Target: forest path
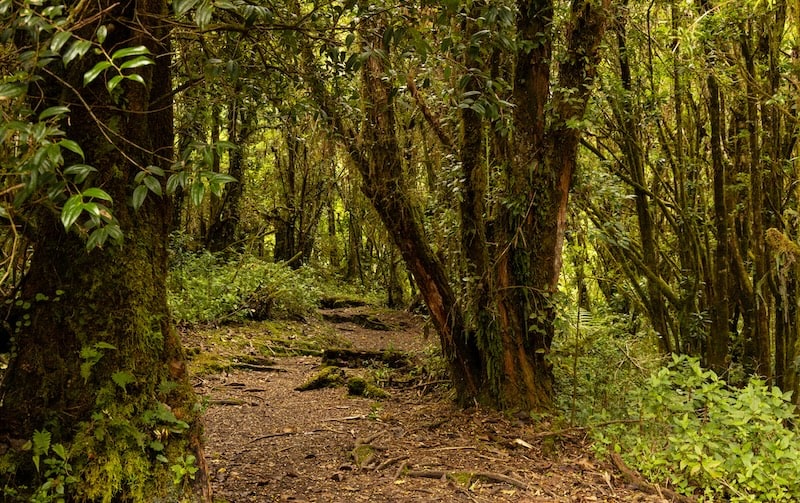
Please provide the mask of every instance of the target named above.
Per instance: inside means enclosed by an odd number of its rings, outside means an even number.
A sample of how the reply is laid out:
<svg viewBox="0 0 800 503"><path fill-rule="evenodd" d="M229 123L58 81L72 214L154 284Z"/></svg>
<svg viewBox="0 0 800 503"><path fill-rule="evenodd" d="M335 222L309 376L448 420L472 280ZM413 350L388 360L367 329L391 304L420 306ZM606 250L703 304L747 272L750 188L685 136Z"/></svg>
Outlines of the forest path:
<svg viewBox="0 0 800 503"><path fill-rule="evenodd" d="M301 392L294 390L317 372L322 364L318 356L285 356L273 358L269 366L259 365L194 378L198 392L209 401L206 416L206 455L216 501L229 503L285 501L324 502L655 502L667 500L628 488L611 466L593 459L580 431L556 436L542 436L549 424L516 419L483 409L462 410L453 405L449 394L418 366L415 384L388 386L389 397L381 400L349 396L345 387L327 388ZM357 350L397 350L419 355L431 343L423 338L422 319L408 313L362 308L342 308L322 311L322 320L315 320L315 330L330 330ZM363 314L388 326L366 328L350 321ZM370 375L388 379L393 373L372 370ZM344 369L347 376L366 373L365 369Z"/></svg>

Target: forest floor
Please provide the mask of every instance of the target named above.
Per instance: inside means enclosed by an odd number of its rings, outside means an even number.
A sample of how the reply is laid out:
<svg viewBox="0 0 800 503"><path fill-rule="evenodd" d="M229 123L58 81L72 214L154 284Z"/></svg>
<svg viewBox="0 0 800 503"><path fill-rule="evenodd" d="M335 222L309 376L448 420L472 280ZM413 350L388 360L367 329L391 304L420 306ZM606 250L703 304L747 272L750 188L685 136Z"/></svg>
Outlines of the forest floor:
<svg viewBox="0 0 800 503"><path fill-rule="evenodd" d="M628 483L611 464L594 458L584 430L560 427L545 419L517 418L477 407L465 410L456 407L439 371L430 364L434 337L425 340L422 318L408 313L365 307L343 307L320 311L320 315L304 322L272 322L252 323L184 333L197 391L207 400L205 453L216 502L284 502L660 502L669 500L646 492ZM400 370L378 365L343 369L346 376L363 376L378 383L389 395L383 399L349 395L345 386L299 391L295 389L317 374L323 365L316 349L335 346L368 351L404 352L413 356L412 365Z"/></svg>

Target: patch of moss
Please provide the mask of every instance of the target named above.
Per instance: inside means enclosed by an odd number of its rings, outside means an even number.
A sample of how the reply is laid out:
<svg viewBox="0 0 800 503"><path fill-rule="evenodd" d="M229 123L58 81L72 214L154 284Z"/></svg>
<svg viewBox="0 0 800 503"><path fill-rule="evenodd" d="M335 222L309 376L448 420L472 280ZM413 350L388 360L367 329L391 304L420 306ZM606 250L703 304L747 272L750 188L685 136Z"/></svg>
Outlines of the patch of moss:
<svg viewBox="0 0 800 503"><path fill-rule="evenodd" d="M370 382L366 379L362 377L351 377L347 382L348 393L353 396L362 396L368 398L380 399L389 397L387 392L381 388Z"/></svg>
<svg viewBox="0 0 800 503"><path fill-rule="evenodd" d="M305 391L324 388L341 386L344 382L345 374L341 368L332 366L326 366L304 383L296 388L297 391Z"/></svg>
<svg viewBox="0 0 800 503"><path fill-rule="evenodd" d="M355 447L352 452L352 456L355 463L358 467L363 467L367 464L374 459L375 453L375 449L371 445L367 444L360 444Z"/></svg>
<svg viewBox="0 0 800 503"><path fill-rule="evenodd" d="M453 472L447 476L456 483L462 486L467 487L469 486L473 477L473 474L469 472Z"/></svg>

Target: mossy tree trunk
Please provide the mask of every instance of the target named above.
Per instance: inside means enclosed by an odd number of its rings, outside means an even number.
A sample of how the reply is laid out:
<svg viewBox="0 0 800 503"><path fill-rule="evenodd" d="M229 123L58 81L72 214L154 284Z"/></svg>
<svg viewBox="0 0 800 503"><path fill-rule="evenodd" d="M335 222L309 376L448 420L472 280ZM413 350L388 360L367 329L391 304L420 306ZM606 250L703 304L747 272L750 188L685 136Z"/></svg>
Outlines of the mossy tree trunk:
<svg viewBox="0 0 800 503"><path fill-rule="evenodd" d="M431 314L431 320L438 331L460 404L480 403L508 410L543 410L552 407L554 376L546 359L554 333L556 286L561 264L568 195L575 166L580 130L572 124L582 119L592 86L609 2L574 1L566 41L567 53L558 69L558 86L551 87L553 32L553 4L548 0L518 1L517 48L514 76L514 139L492 152L493 170L502 171L503 184L494 188L493 201L501 200L489 230L488 188L486 118L475 109L461 108L462 136L459 148L437 128L441 142L449 148L458 148L463 174L460 209L461 253L466 263L469 298L463 303L456 297L443 264L432 249L422 224L421 212L414 206L403 168L403 157L398 143L391 64L391 37L387 37L387 20L379 14L367 17L359 26L363 54L368 55L361 66L361 93L364 121L360 129L350 125L319 78L311 51L306 55L307 77L313 92L362 175L363 189L398 247ZM481 78L464 78L463 91L471 96L481 93ZM468 50L464 65L471 69L480 63L470 55L480 50L476 45ZM476 33L477 27L468 21L463 28L467 35Z"/></svg>
<svg viewBox="0 0 800 503"><path fill-rule="evenodd" d="M196 398L188 381L180 340L172 326L166 302L167 238L171 212L170 202L151 194L137 211L129 204L136 174L147 166L171 167L173 133L168 26L164 18L168 3L163 0L134 1L121 4L103 0L77 6L75 33L91 41L99 25L109 26L104 46L109 52L126 47L146 45L155 64L136 69L147 85L125 80L123 96L116 102L107 91L102 77L84 89L82 75L99 60L91 51L60 74L43 74L43 94L34 107L68 105L71 111L67 135L81 145L88 163L99 170L86 183L101 188L113 197L113 213L125 235L123 244L86 251L85 242L74 230L66 233L57 215L45 208L32 216L27 230L35 250L22 290L23 314L31 322L16 334L17 350L2 384L2 405L0 409L0 439L30 439L36 429L51 432L53 442L65 444L77 483L66 488L70 501L153 501L210 500L203 460ZM13 483L35 488L41 484L26 452L20 457ZM172 466L198 472L174 483Z"/></svg>

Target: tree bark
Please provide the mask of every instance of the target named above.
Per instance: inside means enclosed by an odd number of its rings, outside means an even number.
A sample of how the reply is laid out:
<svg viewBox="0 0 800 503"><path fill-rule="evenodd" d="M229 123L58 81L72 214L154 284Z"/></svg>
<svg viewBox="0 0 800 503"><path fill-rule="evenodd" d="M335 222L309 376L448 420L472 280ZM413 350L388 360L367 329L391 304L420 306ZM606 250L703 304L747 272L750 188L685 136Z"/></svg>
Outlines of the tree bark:
<svg viewBox="0 0 800 503"><path fill-rule="evenodd" d="M90 4L79 15L77 33L90 40L101 23L113 26L104 44L109 48L148 46L154 65L137 69L148 85L124 82L125 109L116 106L100 79L83 91L82 74L98 61L91 53L59 75L45 72L42 88L47 92L37 107L69 104L71 111L67 135L82 146L87 162L100 170L90 184L101 187L114 198L113 212L125 234L124 243L86 252L85 243L74 231L66 233L57 216L47 208L38 211L29 230L35 251L21 292L30 322L17 333L18 349L1 386L0 438L30 438L35 430L50 430L54 442L69 445L70 462L81 483L67 488L70 501L122 501L202 499L210 502L210 487L206 478L196 397L188 381L181 343L172 325L166 302L167 242L171 211L168 200L151 194L137 212L127 203L138 171L151 164L169 170L173 153L173 121L171 101L164 101L171 88L168 25L161 21L168 10L165 0L149 0L119 4L103 1ZM171 479L170 466L194 451L199 470L193 483L180 485L164 484ZM27 452L14 482L36 488L36 477ZM165 455L169 463L156 460L158 454Z"/></svg>

